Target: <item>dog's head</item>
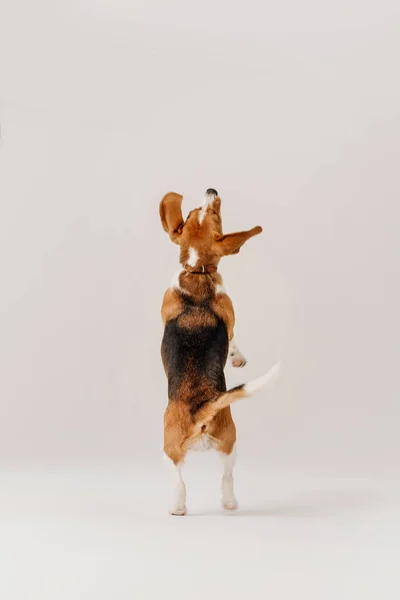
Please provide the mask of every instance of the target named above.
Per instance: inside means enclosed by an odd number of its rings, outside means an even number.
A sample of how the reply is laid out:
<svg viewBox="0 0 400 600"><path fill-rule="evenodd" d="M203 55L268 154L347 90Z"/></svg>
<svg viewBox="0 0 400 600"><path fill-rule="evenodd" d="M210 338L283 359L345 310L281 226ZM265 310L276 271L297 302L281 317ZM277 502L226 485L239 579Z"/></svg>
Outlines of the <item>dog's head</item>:
<svg viewBox="0 0 400 600"><path fill-rule="evenodd" d="M183 218L181 208L183 197L177 193L171 192L164 196L160 204L160 215L163 228L169 235L172 241L180 246L180 264L187 264L193 267L204 265L217 265L222 256L238 253L242 245L250 238L262 232L262 228L258 226L250 230L227 234L223 234L222 230L221 209L221 201L217 192L213 189L208 189L205 194L202 206L191 211L185 222Z"/></svg>

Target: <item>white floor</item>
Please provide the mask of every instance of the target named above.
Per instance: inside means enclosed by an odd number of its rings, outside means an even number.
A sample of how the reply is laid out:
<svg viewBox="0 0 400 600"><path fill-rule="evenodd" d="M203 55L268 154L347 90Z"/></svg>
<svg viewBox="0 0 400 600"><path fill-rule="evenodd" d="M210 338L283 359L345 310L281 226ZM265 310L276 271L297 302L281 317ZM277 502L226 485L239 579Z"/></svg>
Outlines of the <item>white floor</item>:
<svg viewBox="0 0 400 600"><path fill-rule="evenodd" d="M116 467L46 468L3 470L0 475L0 599L5 600L123 600L155 598L193 599L220 598L339 600L398 599L400 595L399 569L400 557L400 488L385 477L372 479L270 471L239 464L236 475L237 494L241 507L236 513L225 513L219 506L219 475L216 463L195 457L186 468L189 516L173 518L167 514L169 482L161 467Z"/></svg>

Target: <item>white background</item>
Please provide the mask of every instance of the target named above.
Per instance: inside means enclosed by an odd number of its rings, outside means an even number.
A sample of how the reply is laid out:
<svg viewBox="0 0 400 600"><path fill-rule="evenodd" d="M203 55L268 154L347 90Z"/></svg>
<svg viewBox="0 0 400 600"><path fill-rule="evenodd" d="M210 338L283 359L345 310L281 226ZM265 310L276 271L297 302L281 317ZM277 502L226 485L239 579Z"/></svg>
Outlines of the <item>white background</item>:
<svg viewBox="0 0 400 600"><path fill-rule="evenodd" d="M1 112L0 172L0 455L8 578L3 579L5 599L75 599L148 597L159 583L142 575L159 564L170 597L183 598L196 579L199 595L208 567L213 590L244 597L247 583L272 564L272 575L259 581L260 597L291 598L296 589L309 598L376 598L385 581L390 589L385 598L399 597L390 579L399 548L398 479L400 463L398 357L399 353L399 308L400 9L397 1L368 2L353 0L262 3L130 1L120 0L18 1L2 3L0 16ZM262 225L265 233L248 242L239 255L222 260L221 271L237 312L236 341L250 362L239 374L227 367L228 386L259 376L281 358L285 369L273 391L233 407L238 433L238 486L246 506L228 521L217 509L219 465L208 456L194 459L191 475L193 514L219 518L174 520L165 516L169 490L158 467L162 449L162 414L166 404L166 383L159 356L162 294L176 268L178 253L159 223L158 202L170 189L184 195L184 213L200 204L207 187L215 187L222 197L225 232ZM52 557L54 581L32 565L33 555L44 564ZM107 509L91 521L93 504L105 497ZM240 539L248 559L247 568L233 549ZM69 565L73 572L62 592L63 565ZM31 564L33 579L27 593L28 578L17 575ZM70 498L79 498L79 511L71 508ZM47 531L39 546L31 540ZM112 596L116 579L122 584L119 592ZM348 594L330 584L341 581ZM219 560L223 571L211 571Z"/></svg>

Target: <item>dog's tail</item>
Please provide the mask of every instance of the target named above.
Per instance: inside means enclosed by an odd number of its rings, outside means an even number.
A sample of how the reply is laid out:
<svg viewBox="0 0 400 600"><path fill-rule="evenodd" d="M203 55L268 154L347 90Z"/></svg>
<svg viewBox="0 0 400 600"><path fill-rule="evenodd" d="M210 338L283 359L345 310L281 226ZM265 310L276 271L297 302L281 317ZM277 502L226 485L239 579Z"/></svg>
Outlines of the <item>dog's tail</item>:
<svg viewBox="0 0 400 600"><path fill-rule="evenodd" d="M251 396L256 392L267 385L272 386L279 374L281 366L279 362L265 374L259 378L256 379L245 384L242 384L231 389L210 400L206 401L197 412L195 416L197 422L205 425L214 418L219 411L240 399Z"/></svg>

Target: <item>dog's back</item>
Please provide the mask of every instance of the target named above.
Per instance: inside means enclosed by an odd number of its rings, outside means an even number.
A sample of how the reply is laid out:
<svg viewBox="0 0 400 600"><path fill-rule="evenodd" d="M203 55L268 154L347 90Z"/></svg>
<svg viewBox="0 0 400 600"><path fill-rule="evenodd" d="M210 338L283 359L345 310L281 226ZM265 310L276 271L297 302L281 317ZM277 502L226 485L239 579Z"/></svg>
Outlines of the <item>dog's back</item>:
<svg viewBox="0 0 400 600"><path fill-rule="evenodd" d="M168 394L170 402L178 400L187 403L190 408L190 413L194 416L199 408L206 402L226 391L224 368L227 360L229 340L226 326L222 319L214 312L208 302L200 306L184 300L184 309L180 315L166 323L162 344L162 357L164 366L168 379Z"/></svg>

